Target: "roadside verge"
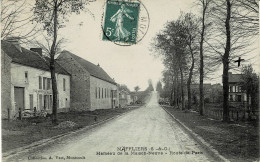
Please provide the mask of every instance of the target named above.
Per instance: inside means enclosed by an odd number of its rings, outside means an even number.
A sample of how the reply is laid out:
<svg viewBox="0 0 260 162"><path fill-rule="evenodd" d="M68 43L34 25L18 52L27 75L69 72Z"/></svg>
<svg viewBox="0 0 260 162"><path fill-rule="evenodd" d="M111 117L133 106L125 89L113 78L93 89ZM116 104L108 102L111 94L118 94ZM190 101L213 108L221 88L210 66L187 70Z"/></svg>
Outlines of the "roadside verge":
<svg viewBox="0 0 260 162"><path fill-rule="evenodd" d="M34 149L40 148L55 142L64 138L68 138L75 135L86 131L102 125L107 123L108 122L127 114L128 113L142 107L142 106L131 109L132 110L128 111L124 112L118 115L113 116L109 118L103 120L99 120L98 122L92 124L81 128L64 133L48 138L37 141L34 142L28 145L27 145L13 149L10 150L2 153L2 160L5 161L10 158L16 156L20 155L20 154L28 152Z"/></svg>
<svg viewBox="0 0 260 162"><path fill-rule="evenodd" d="M217 161L223 161L228 162L229 160L224 157L222 155L221 156L217 150L216 150L200 136L194 132L183 123L179 120L171 113L165 108L162 105L161 107L179 124L191 137L203 147L203 149Z"/></svg>

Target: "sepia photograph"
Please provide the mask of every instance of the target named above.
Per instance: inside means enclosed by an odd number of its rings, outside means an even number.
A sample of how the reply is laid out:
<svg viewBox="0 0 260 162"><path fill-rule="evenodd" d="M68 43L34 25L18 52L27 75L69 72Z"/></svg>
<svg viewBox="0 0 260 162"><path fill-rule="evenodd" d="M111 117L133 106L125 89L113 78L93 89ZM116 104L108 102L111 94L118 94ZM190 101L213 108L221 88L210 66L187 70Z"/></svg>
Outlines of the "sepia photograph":
<svg viewBox="0 0 260 162"><path fill-rule="evenodd" d="M1 0L1 132L0 161L9 162L117 162L253 162L260 161L259 122L260 51L259 46L259 0L253 0L56 0Z"/></svg>

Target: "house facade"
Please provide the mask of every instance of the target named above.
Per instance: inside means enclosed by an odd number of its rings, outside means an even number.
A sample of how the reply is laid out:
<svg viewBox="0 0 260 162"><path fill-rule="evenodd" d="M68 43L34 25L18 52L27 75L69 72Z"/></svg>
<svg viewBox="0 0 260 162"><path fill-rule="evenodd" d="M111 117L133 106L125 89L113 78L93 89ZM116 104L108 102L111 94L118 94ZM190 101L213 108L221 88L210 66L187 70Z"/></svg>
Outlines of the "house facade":
<svg viewBox="0 0 260 162"><path fill-rule="evenodd" d="M244 105L247 101L246 92L242 91L241 85L242 81L242 74L232 74L230 71L229 74L229 101L230 105L235 106Z"/></svg>
<svg viewBox="0 0 260 162"><path fill-rule="evenodd" d="M70 73L71 77L71 109L79 111L93 110L98 109L106 109L115 108L119 106L119 98L117 85L115 81L98 65L94 65L94 64L68 51L64 51L58 56L57 60L60 65Z"/></svg>
<svg viewBox="0 0 260 162"><path fill-rule="evenodd" d="M51 76L48 65L49 63L48 59L43 57L39 49L33 51L20 47L19 42L12 40L11 42L5 41L1 41L1 69L2 85L1 83L2 91L1 103L2 111L2 118L16 118L18 115L19 109L23 110L28 109L32 110L36 109L38 111L44 110L51 114L52 110L52 106L53 98L51 80ZM58 94L58 112L64 111L68 111L70 104L70 76L63 68L56 64L56 75Z"/></svg>

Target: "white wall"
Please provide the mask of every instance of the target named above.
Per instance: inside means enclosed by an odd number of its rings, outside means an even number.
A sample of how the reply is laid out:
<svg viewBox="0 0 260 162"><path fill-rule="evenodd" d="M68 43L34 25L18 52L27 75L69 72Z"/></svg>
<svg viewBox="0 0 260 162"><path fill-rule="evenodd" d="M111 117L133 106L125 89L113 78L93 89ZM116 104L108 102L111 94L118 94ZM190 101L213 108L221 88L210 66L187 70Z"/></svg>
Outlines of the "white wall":
<svg viewBox="0 0 260 162"><path fill-rule="evenodd" d="M102 109L107 109L112 108L112 105L111 90L117 90L117 86L108 82L102 80L92 76L90 78L90 93L91 109L89 110ZM101 90L101 94L102 92L102 88L104 89L108 89L108 91L109 95L105 98L104 96L102 99L102 95L99 99L99 95L97 99L96 97L96 87L99 88L100 86ZM118 106L118 95L117 93L117 98L115 99L116 101L115 106ZM103 91L104 93L104 90Z"/></svg>
<svg viewBox="0 0 260 162"><path fill-rule="evenodd" d="M30 102L29 95L32 94L33 96L33 107L35 107L39 110L40 109L39 104L39 96L40 94L45 95L52 95L52 91L51 88L48 90L39 89L39 76L48 78L52 78L50 72L30 67L14 63L12 63L11 66L11 95L12 107L18 111L15 107L14 92L14 87L24 87L24 99L25 109L29 109L30 107ZM59 109L65 108L69 108L70 106L70 75L56 74L58 93L59 105ZM66 91L63 90L63 78L65 78L66 86ZM28 72L28 79L25 78L25 72ZM51 112L51 108L49 111ZM42 99L44 98L43 96ZM66 100L67 97L67 102ZM42 103L44 102L43 100Z"/></svg>

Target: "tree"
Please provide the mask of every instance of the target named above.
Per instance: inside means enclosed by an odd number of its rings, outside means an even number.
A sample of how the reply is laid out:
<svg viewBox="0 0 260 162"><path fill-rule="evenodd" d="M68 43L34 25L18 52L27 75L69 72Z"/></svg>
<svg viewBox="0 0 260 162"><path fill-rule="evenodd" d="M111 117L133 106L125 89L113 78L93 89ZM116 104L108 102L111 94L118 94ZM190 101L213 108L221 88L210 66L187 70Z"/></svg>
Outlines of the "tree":
<svg viewBox="0 0 260 162"><path fill-rule="evenodd" d="M181 102L182 106L180 107L185 110L184 99L184 73L187 69L187 64L186 60L187 54L187 39L188 41L187 29L180 18L179 20L168 22L165 28L160 32L162 33L157 34L156 39L154 39L153 47L155 50L157 55L164 57L163 58L163 62L168 71L173 74L172 77L174 81L174 86L178 83L178 79L180 75ZM177 86L174 90L179 91ZM178 93L179 92L173 94L178 95ZM176 103L178 104L178 97Z"/></svg>
<svg viewBox="0 0 260 162"><path fill-rule="evenodd" d="M223 63L223 121L228 121L230 120L229 115L229 104L228 97L229 91L228 93L229 86L228 79L229 63L229 59L231 47L231 33L230 28L231 10L231 5L230 0L226 0L226 18L225 22L226 32L226 41L225 50L222 61Z"/></svg>
<svg viewBox="0 0 260 162"><path fill-rule="evenodd" d="M141 87L137 86L133 88L135 89L135 91L137 92L141 89L139 88Z"/></svg>
<svg viewBox="0 0 260 162"><path fill-rule="evenodd" d="M249 99L249 95L251 98L251 103L252 109L251 111L257 110L258 106L259 102L258 104L259 87L259 78L255 72L254 71L251 64L250 65L244 66L243 66L241 70L242 76L242 82L241 84L242 90L246 92L247 100L248 103ZM249 111L249 102L247 105Z"/></svg>
<svg viewBox="0 0 260 162"><path fill-rule="evenodd" d="M55 73L55 57L57 50L57 44L58 30L63 27L64 27L64 21L69 14L73 12L79 14L81 10L83 10L88 3L88 1L86 0L52 0L48 1L44 0L37 0L35 1L34 12L34 19L35 21L43 24L44 30L46 30L48 34L48 35L52 37L52 42L50 46L50 50L49 54L50 60L50 64L49 66L50 68L52 84L53 100L52 120L53 124L57 124L58 120L57 115L57 108L58 96L57 85Z"/></svg>
<svg viewBox="0 0 260 162"><path fill-rule="evenodd" d="M257 0L237 0L236 6L237 10L236 14L233 15L235 20L240 23L240 26L237 27L242 31L247 33L247 35L254 36L258 36L259 32L259 1Z"/></svg>
<svg viewBox="0 0 260 162"><path fill-rule="evenodd" d="M204 115L204 111L203 113L204 107L204 90L203 86L204 78L204 50L203 52L204 46L203 46L204 44L205 34L207 27L206 21L207 17L207 15L210 3L213 1L211 0L200 0L200 4L202 7L202 17L201 21L202 27L201 25L200 40L200 85L199 87L200 91L200 95L199 108L200 115Z"/></svg>
<svg viewBox="0 0 260 162"><path fill-rule="evenodd" d="M193 75L193 72L195 64L195 58L198 51L198 43L197 45L198 37L198 32L199 34L198 27L198 22L199 22L195 15L191 14L192 13L188 13L183 16L181 16L185 26L187 29L188 40L187 42L188 50L190 54L190 59L191 65L190 65L188 77L187 82L188 103L188 109L191 109L191 89L190 87Z"/></svg>
<svg viewBox="0 0 260 162"><path fill-rule="evenodd" d="M248 32L241 29L241 22L237 20L237 15L246 13L239 13L240 9L239 1L221 0L218 1L214 1L212 7L212 11L211 20L214 24L212 28L213 33L212 34L212 38L207 40L206 43L210 46L211 50L209 53L215 54L211 56L212 61L214 61L214 64L222 64L223 70L222 76L223 88L223 121L227 122L230 120L229 113L229 105L228 96L229 94L228 89L229 85L228 78L228 71L233 68L234 69L238 67L235 65L233 60L243 56L247 54L253 50L247 49L252 43L252 36Z"/></svg>
<svg viewBox="0 0 260 162"><path fill-rule="evenodd" d="M148 91L154 91L153 84L152 85L152 80L150 78L148 81Z"/></svg>
<svg viewBox="0 0 260 162"><path fill-rule="evenodd" d="M162 85L160 81L158 81L156 87L156 91L160 93L161 91L162 93L163 88L162 90Z"/></svg>
<svg viewBox="0 0 260 162"><path fill-rule="evenodd" d="M30 38L36 35L39 30L38 27L37 29L38 24L31 25L32 23L33 16L30 12L31 9L30 6L26 0L18 0L14 1L6 0L2 0L1 3L1 40L7 39L9 37L19 37L22 43L23 42L27 42L29 38Z"/></svg>

